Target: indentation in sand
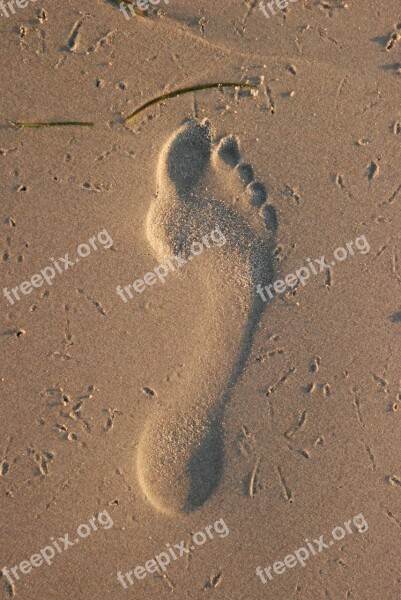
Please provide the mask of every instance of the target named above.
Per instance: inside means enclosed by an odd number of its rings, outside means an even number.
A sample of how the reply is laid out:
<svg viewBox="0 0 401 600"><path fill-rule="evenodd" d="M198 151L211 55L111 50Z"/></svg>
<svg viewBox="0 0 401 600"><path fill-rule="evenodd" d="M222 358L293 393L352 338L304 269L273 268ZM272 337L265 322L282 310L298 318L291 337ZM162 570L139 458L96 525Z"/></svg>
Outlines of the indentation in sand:
<svg viewBox="0 0 401 600"><path fill-rule="evenodd" d="M219 486L224 468L224 442L223 419L224 409L243 370L251 348L254 333L265 305L253 291L258 283L264 285L273 280L275 237L277 218L273 205L267 204L267 191L262 183L255 181L251 165L243 163L237 137L230 135L215 143L210 123L191 120L182 126L161 150L157 172L157 195L149 210L146 226L147 235L156 258L162 262L165 257L182 252L183 258L189 258L191 244L219 227L227 240L224 246L214 247L202 256L202 271L206 320L202 320L199 332L199 347L194 348L191 373L181 380L171 397L163 399L162 408L156 409L147 422L139 443L136 466L140 484L148 500L160 511L171 514L193 511L204 504Z"/></svg>

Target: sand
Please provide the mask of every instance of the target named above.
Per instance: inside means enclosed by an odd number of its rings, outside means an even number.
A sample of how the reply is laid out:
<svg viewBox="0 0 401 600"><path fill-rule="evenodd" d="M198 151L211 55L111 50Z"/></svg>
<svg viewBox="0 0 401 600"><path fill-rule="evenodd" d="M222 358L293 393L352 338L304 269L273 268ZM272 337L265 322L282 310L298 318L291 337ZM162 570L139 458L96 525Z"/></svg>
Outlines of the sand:
<svg viewBox="0 0 401 600"><path fill-rule="evenodd" d="M0 151L2 248L0 304L1 332L0 390L2 411L0 456L2 597L32 600L154 598L315 600L394 600L401 597L401 520L400 409L401 377L396 355L400 349L401 113L401 14L398 2L297 1L267 18L257 2L164 1L144 15L126 18L113 1L68 1L59 5L43 0L0 13L2 56L2 112ZM158 97L187 88L199 88L152 104Z"/></svg>

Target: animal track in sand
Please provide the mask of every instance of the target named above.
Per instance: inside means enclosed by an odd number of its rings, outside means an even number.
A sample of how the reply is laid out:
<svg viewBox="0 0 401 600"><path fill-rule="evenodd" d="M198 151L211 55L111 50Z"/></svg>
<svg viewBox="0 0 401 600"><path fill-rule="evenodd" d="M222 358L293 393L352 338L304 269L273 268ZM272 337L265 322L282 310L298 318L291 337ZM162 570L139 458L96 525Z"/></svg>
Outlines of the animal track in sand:
<svg viewBox="0 0 401 600"><path fill-rule="evenodd" d="M149 209L146 226L147 236L156 258L162 262L164 257L181 252L183 257L189 259L191 244L219 227L227 242L210 250L201 258L207 318L199 332L200 347L194 348L191 372L181 380L171 397L164 398L163 406L149 416L139 442L136 460L137 475L144 494L155 508L167 514L192 512L204 504L219 486L224 468L223 420L224 410L240 377L251 349L253 337L261 315L266 305L254 291L257 284L267 285L274 277L274 251L277 219L274 207L267 202L267 192L262 183L255 181L251 165L243 163L238 140L232 134L216 142L213 138L210 122L191 120L178 129L161 150L157 171L157 194Z"/></svg>

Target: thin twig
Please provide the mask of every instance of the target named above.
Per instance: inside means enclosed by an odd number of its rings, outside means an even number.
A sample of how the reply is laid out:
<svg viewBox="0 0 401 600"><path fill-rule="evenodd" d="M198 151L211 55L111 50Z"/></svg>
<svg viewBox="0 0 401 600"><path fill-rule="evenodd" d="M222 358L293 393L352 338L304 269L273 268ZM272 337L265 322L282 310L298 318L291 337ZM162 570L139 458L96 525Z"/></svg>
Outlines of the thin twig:
<svg viewBox="0 0 401 600"><path fill-rule="evenodd" d="M127 123L134 119L139 114L149 107L171 98L177 97L187 93L216 88L223 88L232 87L236 88L257 89L257 86L247 83L211 83L209 84L203 84L181 89L165 94L147 102L126 118L124 122Z"/></svg>
<svg viewBox="0 0 401 600"><path fill-rule="evenodd" d="M37 128L50 127L73 126L78 126L89 127L94 126L94 122L11 122L11 124L17 128Z"/></svg>

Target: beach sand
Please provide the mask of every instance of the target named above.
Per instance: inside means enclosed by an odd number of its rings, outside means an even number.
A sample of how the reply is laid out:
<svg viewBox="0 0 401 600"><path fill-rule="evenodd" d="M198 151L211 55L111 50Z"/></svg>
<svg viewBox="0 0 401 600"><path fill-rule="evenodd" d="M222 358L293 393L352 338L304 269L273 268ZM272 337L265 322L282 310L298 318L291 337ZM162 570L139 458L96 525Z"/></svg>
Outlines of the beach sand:
<svg viewBox="0 0 401 600"><path fill-rule="evenodd" d="M396 0L352 2L298 0L267 18L257 2L163 1L145 15L126 18L113 1L103 0L38 1L0 15L2 57L1 188L0 393L1 597L34 600L153 598L248 600L394 600L401 597L401 376L398 361L401 324L401 106L401 10ZM222 83L231 85L194 90L157 102L125 120L145 104L170 92ZM11 123L60 123L64 126L20 127Z"/></svg>

